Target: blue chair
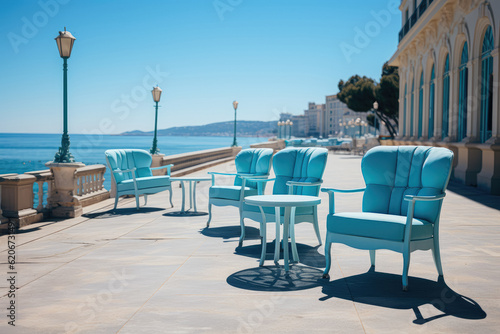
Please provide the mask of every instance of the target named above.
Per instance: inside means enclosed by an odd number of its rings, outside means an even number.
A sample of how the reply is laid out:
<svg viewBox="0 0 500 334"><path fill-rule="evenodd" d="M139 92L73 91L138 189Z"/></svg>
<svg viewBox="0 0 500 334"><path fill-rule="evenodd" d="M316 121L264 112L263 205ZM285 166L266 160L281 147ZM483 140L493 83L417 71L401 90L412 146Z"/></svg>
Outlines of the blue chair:
<svg viewBox="0 0 500 334"><path fill-rule="evenodd" d="M116 209L119 197L125 195L134 195L136 200L136 208L139 209L139 196L144 194L145 200L145 206L147 203L147 195L157 193L168 189L170 193L170 203L172 207L172 192L170 178L170 173L172 164L155 168L151 168L152 157L147 151L138 149L115 149L105 151L107 165L111 172L112 182L115 184L116 190L114 209ZM153 176L152 170L167 169L167 175L159 176Z"/></svg>
<svg viewBox="0 0 500 334"><path fill-rule="evenodd" d="M403 271L402 278L403 290L407 291L410 253L416 250L432 250L435 263L439 276L443 275L440 257L439 240L439 219L442 202L450 176L454 154L446 148L415 146L380 146L369 150L363 158L361 165L362 172L366 185L365 189L344 190L325 188L321 190L329 193L330 201L329 213L327 217L327 233L325 246L326 266L323 277L327 279L331 264L331 243L341 243L359 249L369 250L372 268L375 268L375 250L380 249L389 249L403 254ZM362 206L362 212L347 212L335 213L334 192L348 193L364 191Z"/></svg>
<svg viewBox="0 0 500 334"><path fill-rule="evenodd" d="M260 148L256 149L246 149L239 152L235 158L235 162L237 173L231 173L209 172L212 177L212 185L209 190L209 218L207 222L207 229L210 225L212 217L212 205L219 206L234 206L239 208L241 218L241 210L243 203L243 197L251 195L256 195L258 192L258 187L265 188L265 184L257 183L253 181L247 181L248 178L263 178L267 179L269 175L273 150L268 148ZM215 178L216 175L230 176L234 177L234 182L232 186L228 186L216 185ZM244 236L244 227L243 222L240 217L240 223ZM240 246L243 239L240 238Z"/></svg>
<svg viewBox="0 0 500 334"><path fill-rule="evenodd" d="M275 178L266 180L250 179L254 182L265 184L270 181L274 181L273 194L286 194L318 196L323 175L326 165L328 153L327 149L323 148L287 148L276 153L273 159L273 166ZM263 251L265 254L266 240L266 226L267 222L277 222L275 208L269 207L264 207L262 214L258 206L244 204L242 212L242 223L244 227L244 217L260 223L260 229ZM320 246L322 243L318 224L317 209L316 205L311 207L296 207L294 224L290 224L290 236L295 244L294 233L294 225L303 222L307 222L312 223ZM278 223L283 224L284 220L284 211L282 207ZM240 239L244 240L244 229L242 229L242 235ZM263 191L257 194L262 195Z"/></svg>

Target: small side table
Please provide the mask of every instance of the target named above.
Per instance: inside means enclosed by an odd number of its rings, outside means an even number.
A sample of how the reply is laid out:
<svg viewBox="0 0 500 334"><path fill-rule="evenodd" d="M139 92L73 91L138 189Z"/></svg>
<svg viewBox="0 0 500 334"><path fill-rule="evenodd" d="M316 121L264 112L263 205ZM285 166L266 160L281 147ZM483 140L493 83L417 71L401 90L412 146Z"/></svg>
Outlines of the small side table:
<svg viewBox="0 0 500 334"><path fill-rule="evenodd" d="M184 216L193 215L193 216L198 215L206 215L206 212L198 212L196 205L196 183L204 181L211 181L211 177L171 177L170 180L173 181L179 181L182 189L182 202L181 211L174 214L178 216L180 215ZM185 182L189 182L189 208L185 211ZM194 209L191 213L188 211Z"/></svg>
<svg viewBox="0 0 500 334"><path fill-rule="evenodd" d="M295 195L258 195L254 196L249 196L245 197L245 203L251 205L259 206L264 220L265 216L262 207L275 207L276 232L274 262L278 264L280 252L280 217L281 207L285 207L283 234L284 262L285 272L289 271L289 260L288 241L290 226L292 230L292 253L294 260L298 260L298 255L295 242L294 231L295 211L296 207L316 206L321 203L321 199L315 196ZM261 257L260 262L260 266L262 266L264 262L266 254L266 241L265 230L264 231ZM263 228L265 229L265 220L263 223Z"/></svg>

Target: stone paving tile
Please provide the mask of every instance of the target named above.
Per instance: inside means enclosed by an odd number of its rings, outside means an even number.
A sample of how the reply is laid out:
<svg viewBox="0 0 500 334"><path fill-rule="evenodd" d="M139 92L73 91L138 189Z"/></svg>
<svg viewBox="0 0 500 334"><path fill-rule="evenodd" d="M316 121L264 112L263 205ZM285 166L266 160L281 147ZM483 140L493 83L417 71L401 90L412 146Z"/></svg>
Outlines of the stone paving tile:
<svg viewBox="0 0 500 334"><path fill-rule="evenodd" d="M208 216L188 217L170 217L169 213L180 210L180 189L174 186L173 195L174 208L169 208L167 192L148 197L148 205L136 211L134 198L120 199L118 210L112 210L114 198L85 208L85 215L76 219L43 222L23 228L17 236L19 263L16 268L19 272L17 298L19 312L15 331L2 320L0 333L60 333L64 332L101 333L213 333L324 332L343 333L437 333L496 332L500 321L500 291L498 258L500 251L500 199L452 182L443 206L441 225L441 248L445 281L438 281L431 252L412 252L408 293L401 290L402 255L391 251L378 251L376 271L371 271L368 252L336 244L332 248L331 280L320 279L325 263L323 246L319 246L311 225L303 223L296 227L300 264L293 264L290 276L283 275L283 259L277 267L273 262L274 224L268 224L268 247L265 267L259 267L260 243L258 224L246 221L246 239L242 247L237 247L240 231L237 209L232 207L214 207L211 228L205 228ZM360 169L361 157L330 154L325 176L324 187L351 188L363 187ZM336 211L356 211L361 209L361 193L336 196ZM328 195L321 192L322 204L318 207L321 236L325 238ZM198 183L198 210L206 212L209 182ZM0 269L6 273L6 236L0 236ZM234 171L234 162L197 172L195 176L206 176L207 171ZM5 309L8 303L6 282L0 281L0 309ZM230 178L217 178L217 182L230 183Z"/></svg>

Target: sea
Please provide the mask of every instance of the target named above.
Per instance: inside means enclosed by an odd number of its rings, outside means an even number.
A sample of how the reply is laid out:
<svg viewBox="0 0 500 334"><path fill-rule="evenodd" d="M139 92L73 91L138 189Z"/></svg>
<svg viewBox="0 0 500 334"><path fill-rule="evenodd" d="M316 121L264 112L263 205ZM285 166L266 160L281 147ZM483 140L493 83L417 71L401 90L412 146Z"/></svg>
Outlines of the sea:
<svg viewBox="0 0 500 334"><path fill-rule="evenodd" d="M0 174L13 173L21 174L30 171L47 170L45 163L53 159L61 144L61 134L33 134L11 133L0 133ZM149 136L92 135L80 134L72 134L70 138L70 152L77 162L81 162L87 165L98 164L106 164L104 153L107 149L143 149L149 151L152 145L153 137ZM163 155L171 155L209 149L228 147L233 144L233 137L208 137L186 136L159 136L157 145ZM250 144L267 141L268 138L242 137L237 139L237 144L245 148L249 148ZM104 187L111 190L111 179L109 170L106 169ZM35 195L37 190L36 183L34 187Z"/></svg>

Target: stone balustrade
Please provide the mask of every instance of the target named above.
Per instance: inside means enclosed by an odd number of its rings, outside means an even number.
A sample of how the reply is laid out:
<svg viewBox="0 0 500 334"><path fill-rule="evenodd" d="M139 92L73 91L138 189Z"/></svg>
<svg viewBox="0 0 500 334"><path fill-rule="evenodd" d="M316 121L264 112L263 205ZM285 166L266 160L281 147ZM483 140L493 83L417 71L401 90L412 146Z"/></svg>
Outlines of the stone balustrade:
<svg viewBox="0 0 500 334"><path fill-rule="evenodd" d="M104 174L106 170L106 166L101 164L93 165L78 168L76 171L76 177L75 194L79 201L83 207L96 203L105 199L109 198L109 191L104 188Z"/></svg>
<svg viewBox="0 0 500 334"><path fill-rule="evenodd" d="M280 150L285 148L286 147L286 143L285 140L281 139L277 139L279 140L274 140L250 145L251 148L272 148L274 152L275 153Z"/></svg>
<svg viewBox="0 0 500 334"><path fill-rule="evenodd" d="M35 209L38 213L42 213L47 218L50 209L48 205L48 194L50 194L54 186L54 178L50 170L42 170L40 171L34 171L25 173L25 174L35 176L36 180L35 181L38 187L38 189L34 196L37 200L37 205ZM47 187L47 192L44 191L45 187L44 187L46 183Z"/></svg>
<svg viewBox="0 0 500 334"><path fill-rule="evenodd" d="M192 152L167 156L162 156L159 162L159 166L164 166L170 164L174 165L171 171L173 176L181 176L218 164L228 161L233 160L236 155L241 149L241 147L224 147L226 148L211 149ZM159 170L163 176L166 172L166 170ZM153 163L152 167L156 167L154 162L155 156L153 156Z"/></svg>

